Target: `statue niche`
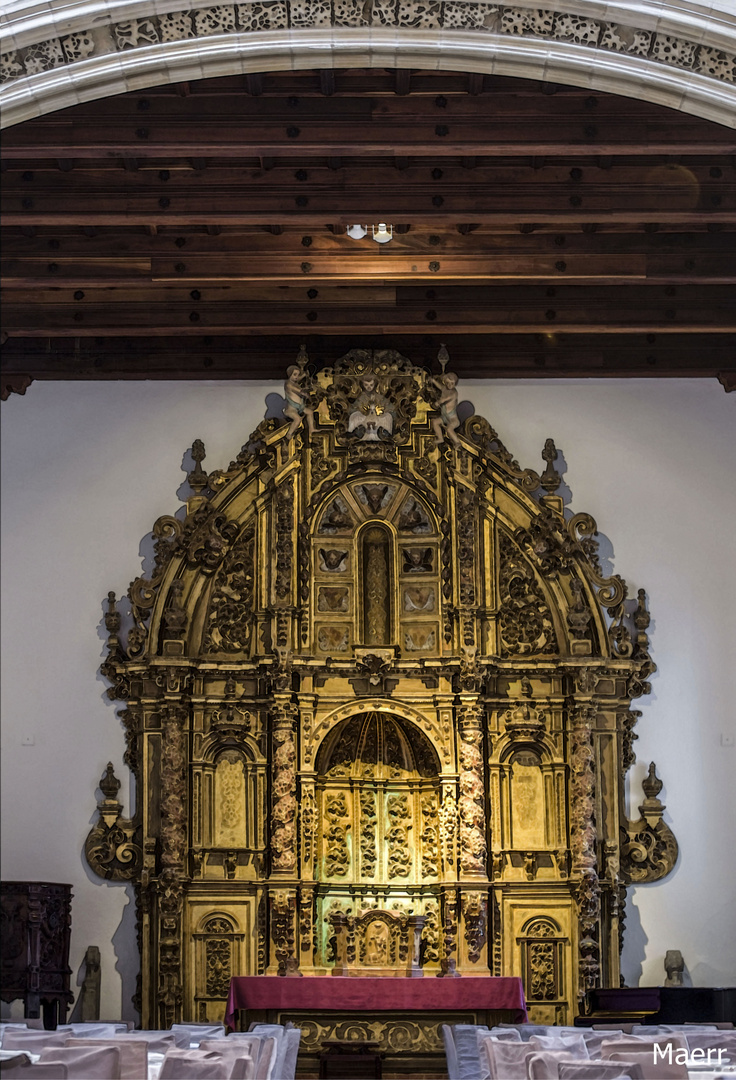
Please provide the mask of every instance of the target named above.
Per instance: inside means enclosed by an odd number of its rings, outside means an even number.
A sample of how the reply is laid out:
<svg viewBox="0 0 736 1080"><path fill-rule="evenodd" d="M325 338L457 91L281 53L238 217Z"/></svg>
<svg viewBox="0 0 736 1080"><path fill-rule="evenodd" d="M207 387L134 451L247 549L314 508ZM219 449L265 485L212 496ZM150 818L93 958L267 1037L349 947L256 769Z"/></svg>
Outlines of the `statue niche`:
<svg viewBox="0 0 736 1080"><path fill-rule="evenodd" d="M392 643L391 592L391 538L386 528L380 525L369 525L362 534L363 632L364 645L387 646Z"/></svg>

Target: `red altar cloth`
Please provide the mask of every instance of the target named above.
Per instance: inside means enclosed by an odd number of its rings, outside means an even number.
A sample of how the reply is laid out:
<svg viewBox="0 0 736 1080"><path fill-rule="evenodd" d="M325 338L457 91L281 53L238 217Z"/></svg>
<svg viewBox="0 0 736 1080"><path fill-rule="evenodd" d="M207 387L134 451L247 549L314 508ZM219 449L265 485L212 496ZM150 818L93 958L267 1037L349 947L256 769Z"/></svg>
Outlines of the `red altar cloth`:
<svg viewBox="0 0 736 1080"><path fill-rule="evenodd" d="M515 977L404 978L338 977L303 977L253 976L231 978L225 1017L226 1026L234 1029L236 1012L241 1009L266 1010L287 1009L291 1010L378 1011L454 1011L466 1009L509 1010L515 1014L511 1022L522 1023L528 1021L522 981Z"/></svg>

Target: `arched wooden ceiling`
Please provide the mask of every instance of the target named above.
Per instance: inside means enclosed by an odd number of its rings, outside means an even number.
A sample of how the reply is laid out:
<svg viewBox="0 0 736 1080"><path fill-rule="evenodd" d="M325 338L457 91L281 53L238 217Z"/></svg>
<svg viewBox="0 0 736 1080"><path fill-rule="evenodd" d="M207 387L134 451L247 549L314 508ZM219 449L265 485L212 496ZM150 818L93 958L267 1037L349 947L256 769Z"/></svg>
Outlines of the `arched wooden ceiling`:
<svg viewBox="0 0 736 1080"><path fill-rule="evenodd" d="M23 123L5 133L3 149L3 390L26 379L264 378L280 374L305 340L313 361L330 363L352 346L393 346L419 362L430 362L445 342L456 370L465 377L718 376L729 387L736 376L736 136L727 128L651 104L563 86L478 74L353 69L240 76L169 86L97 101ZM346 236L346 225L392 223L395 237L386 245Z"/></svg>

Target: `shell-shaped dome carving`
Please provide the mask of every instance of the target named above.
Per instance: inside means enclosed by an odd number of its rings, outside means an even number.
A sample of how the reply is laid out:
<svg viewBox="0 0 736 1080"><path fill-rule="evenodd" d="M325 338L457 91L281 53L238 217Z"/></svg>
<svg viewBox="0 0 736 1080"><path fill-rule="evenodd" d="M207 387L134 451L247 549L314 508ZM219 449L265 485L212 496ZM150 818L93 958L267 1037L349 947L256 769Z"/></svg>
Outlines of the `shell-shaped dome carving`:
<svg viewBox="0 0 736 1080"><path fill-rule="evenodd" d="M318 760L318 772L329 777L351 776L393 779L408 777L436 777L440 768L435 751L426 736L414 725L394 715L369 710L343 721L325 741Z"/></svg>

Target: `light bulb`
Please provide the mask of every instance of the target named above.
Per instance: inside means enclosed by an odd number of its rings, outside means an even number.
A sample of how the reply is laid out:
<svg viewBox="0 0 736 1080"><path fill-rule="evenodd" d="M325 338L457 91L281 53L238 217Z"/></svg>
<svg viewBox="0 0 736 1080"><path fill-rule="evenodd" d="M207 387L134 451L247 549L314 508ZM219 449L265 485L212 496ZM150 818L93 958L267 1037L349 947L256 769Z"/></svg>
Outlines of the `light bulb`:
<svg viewBox="0 0 736 1080"><path fill-rule="evenodd" d="M387 243L392 239L393 233L393 226L385 223L380 223L373 226L373 239L379 243Z"/></svg>

